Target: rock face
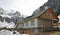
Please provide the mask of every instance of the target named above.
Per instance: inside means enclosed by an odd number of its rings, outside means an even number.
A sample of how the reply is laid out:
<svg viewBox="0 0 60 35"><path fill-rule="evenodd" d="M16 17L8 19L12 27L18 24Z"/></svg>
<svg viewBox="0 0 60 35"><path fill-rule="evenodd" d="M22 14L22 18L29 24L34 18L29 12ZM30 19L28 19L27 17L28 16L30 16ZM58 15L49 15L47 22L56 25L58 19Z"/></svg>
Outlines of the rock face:
<svg viewBox="0 0 60 35"><path fill-rule="evenodd" d="M48 3L50 3L50 5L52 8L56 13L58 16L60 13L60 0L48 0Z"/></svg>
<svg viewBox="0 0 60 35"><path fill-rule="evenodd" d="M12 27L12 28L16 28L14 27L16 22L16 18L19 22L23 18L21 15L18 11L15 11L16 12L12 11L11 13L10 11L6 11L6 10L4 10L3 8L0 8L0 27L6 27L6 28L11 28ZM21 19L20 18L21 18ZM18 19L19 19L19 20Z"/></svg>
<svg viewBox="0 0 60 35"><path fill-rule="evenodd" d="M8 15L14 17L18 17L22 15L17 11L14 13L12 13L13 11L11 13L7 13Z"/></svg>
<svg viewBox="0 0 60 35"><path fill-rule="evenodd" d="M10 11L7 11L0 7L0 21L3 22L4 20L9 23L12 22L16 23L15 22L16 20L16 16L17 18L21 17L21 14L17 11L16 10L14 14L14 11L13 11L9 13L5 13Z"/></svg>
<svg viewBox="0 0 60 35"><path fill-rule="evenodd" d="M42 11L46 9L46 7L51 7L58 16L60 13L60 0L48 0L44 5L39 8L41 12Z"/></svg>

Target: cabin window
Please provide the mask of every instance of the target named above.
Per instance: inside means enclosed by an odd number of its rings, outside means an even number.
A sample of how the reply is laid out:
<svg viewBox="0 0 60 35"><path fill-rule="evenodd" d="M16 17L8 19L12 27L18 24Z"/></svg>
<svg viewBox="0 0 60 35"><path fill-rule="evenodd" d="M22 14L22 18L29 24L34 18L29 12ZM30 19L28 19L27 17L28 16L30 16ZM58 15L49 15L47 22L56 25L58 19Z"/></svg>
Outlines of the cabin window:
<svg viewBox="0 0 60 35"><path fill-rule="evenodd" d="M34 20L32 20L31 23L31 25L34 25Z"/></svg>
<svg viewBox="0 0 60 35"><path fill-rule="evenodd" d="M46 12L46 16L52 16L52 13L48 14L50 13Z"/></svg>
<svg viewBox="0 0 60 35"><path fill-rule="evenodd" d="M50 16L52 16L52 13L50 13Z"/></svg>
<svg viewBox="0 0 60 35"><path fill-rule="evenodd" d="M26 26L28 26L28 22L26 22Z"/></svg>
<svg viewBox="0 0 60 35"><path fill-rule="evenodd" d="M46 12L46 16L49 16L48 12Z"/></svg>

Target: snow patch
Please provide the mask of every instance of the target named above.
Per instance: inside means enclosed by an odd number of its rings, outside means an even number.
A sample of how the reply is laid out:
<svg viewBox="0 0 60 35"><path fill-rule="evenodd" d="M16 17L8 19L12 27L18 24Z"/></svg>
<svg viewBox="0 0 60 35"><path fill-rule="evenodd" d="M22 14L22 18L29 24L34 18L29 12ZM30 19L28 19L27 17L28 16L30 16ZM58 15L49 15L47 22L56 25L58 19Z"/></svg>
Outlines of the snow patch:
<svg viewBox="0 0 60 35"><path fill-rule="evenodd" d="M0 35L30 35L28 34L20 34L20 33L16 31L14 31L4 30L6 29L0 31ZM15 34L12 33L15 32Z"/></svg>
<svg viewBox="0 0 60 35"><path fill-rule="evenodd" d="M4 17L11 18L11 16L5 14L3 15L0 14L0 16Z"/></svg>
<svg viewBox="0 0 60 35"><path fill-rule="evenodd" d="M1 22L0 20L0 28L5 28L3 27L10 28L15 28L15 23L11 22L9 23L5 21Z"/></svg>

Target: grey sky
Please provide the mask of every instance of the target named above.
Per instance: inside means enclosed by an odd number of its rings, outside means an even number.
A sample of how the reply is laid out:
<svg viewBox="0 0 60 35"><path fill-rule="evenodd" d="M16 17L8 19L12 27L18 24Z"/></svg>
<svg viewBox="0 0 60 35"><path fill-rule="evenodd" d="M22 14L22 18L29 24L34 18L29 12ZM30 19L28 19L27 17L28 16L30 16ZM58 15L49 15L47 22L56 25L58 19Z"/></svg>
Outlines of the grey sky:
<svg viewBox="0 0 60 35"><path fill-rule="evenodd" d="M36 9L42 5L49 0L0 0L0 7L1 7L7 10L19 10L17 11L21 12L21 14L27 15L31 15L35 9Z"/></svg>

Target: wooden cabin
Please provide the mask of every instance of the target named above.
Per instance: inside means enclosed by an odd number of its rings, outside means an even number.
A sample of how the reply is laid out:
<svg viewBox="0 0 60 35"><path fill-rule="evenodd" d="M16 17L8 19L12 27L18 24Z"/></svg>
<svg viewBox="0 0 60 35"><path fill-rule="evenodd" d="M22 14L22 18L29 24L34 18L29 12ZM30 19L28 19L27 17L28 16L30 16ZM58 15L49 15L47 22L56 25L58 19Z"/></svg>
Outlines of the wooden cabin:
<svg viewBox="0 0 60 35"><path fill-rule="evenodd" d="M35 10L32 15L25 18L24 20L23 27L18 30L20 32L24 32L30 35L36 35L34 34L38 35L41 31L45 31L50 30L58 29L57 26L58 22L58 18L54 11L49 7L48 8L42 11L39 9Z"/></svg>
<svg viewBox="0 0 60 35"><path fill-rule="evenodd" d="M28 31L25 32L29 33L28 32L34 32L35 35L36 33L41 31L48 30L58 29L57 26L58 22L58 18L54 11L49 7L50 8L48 8L43 11L38 11L40 10L34 11L34 13L32 15L26 18L25 18L24 22L25 20L24 25L24 27L22 27ZM30 30L31 31L29 31L29 30Z"/></svg>

